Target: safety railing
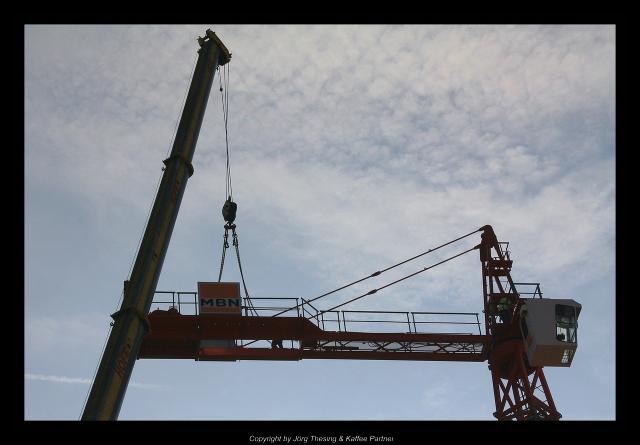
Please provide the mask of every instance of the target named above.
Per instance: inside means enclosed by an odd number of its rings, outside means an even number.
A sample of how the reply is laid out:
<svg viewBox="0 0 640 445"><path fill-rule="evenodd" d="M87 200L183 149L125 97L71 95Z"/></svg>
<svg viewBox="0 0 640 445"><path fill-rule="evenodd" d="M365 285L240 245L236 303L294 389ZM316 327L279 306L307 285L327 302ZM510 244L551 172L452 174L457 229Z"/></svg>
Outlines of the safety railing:
<svg viewBox="0 0 640 445"><path fill-rule="evenodd" d="M199 315L199 308L198 293L194 291L156 291L152 300L151 311L158 309L165 310L172 308L176 309L181 315ZM243 303L241 306L242 313L246 316L255 315L254 309L261 316L270 316L280 311L287 310L281 315L286 316L301 316L300 302L300 298L252 298L253 305L247 304L246 298L243 298ZM279 305L268 304L272 301L278 301L283 303Z"/></svg>
<svg viewBox="0 0 640 445"><path fill-rule="evenodd" d="M170 308L174 308L180 313L184 315L198 315L198 309L199 305L198 303L197 292L193 292L183 291L179 292L173 291L155 291L153 301L152 299L151 311L157 309L166 310ZM161 299L157 299L158 294Z"/></svg>
<svg viewBox="0 0 640 445"><path fill-rule="evenodd" d="M346 310L342 311L332 311L322 312L312 320L322 329L342 332L355 331L414 333L477 334L482 335L480 321L478 313L458 312L426 312L392 311L354 310ZM450 328L455 327L455 332Z"/></svg>
<svg viewBox="0 0 640 445"><path fill-rule="evenodd" d="M302 316L301 311L300 298L291 298L281 297L277 298L261 297L251 297L252 307L261 316L266 317L273 316L278 313L283 312L278 316L287 316L289 317L294 316L298 317ZM246 311L244 315L250 315Z"/></svg>
<svg viewBox="0 0 640 445"><path fill-rule="evenodd" d="M301 317L309 319L321 329L341 332L354 331L420 333L475 334L482 334L478 313L466 312L379 311L371 310L344 310L322 311L303 298L275 298L262 297L251 299L252 305L243 304L241 308L245 316L253 316L254 312L248 309L254 309L260 316L267 317L275 315ZM155 291L153 302L150 310L175 308L181 315L199 315L198 292ZM534 292L541 295L538 286ZM450 327L455 327L456 331L451 331ZM520 284L533 284L531 283L516 283Z"/></svg>
<svg viewBox="0 0 640 445"><path fill-rule="evenodd" d="M531 298L542 298L542 292L540 288L540 283L513 283L513 288L515 293L517 293L522 296L528 296ZM508 292L511 292L512 287L510 285L508 288Z"/></svg>
<svg viewBox="0 0 640 445"><path fill-rule="evenodd" d="M508 249L509 243L510 242L498 242L498 246L502 255L503 255L505 260L510 260L510 253ZM499 260L499 257L494 258Z"/></svg>

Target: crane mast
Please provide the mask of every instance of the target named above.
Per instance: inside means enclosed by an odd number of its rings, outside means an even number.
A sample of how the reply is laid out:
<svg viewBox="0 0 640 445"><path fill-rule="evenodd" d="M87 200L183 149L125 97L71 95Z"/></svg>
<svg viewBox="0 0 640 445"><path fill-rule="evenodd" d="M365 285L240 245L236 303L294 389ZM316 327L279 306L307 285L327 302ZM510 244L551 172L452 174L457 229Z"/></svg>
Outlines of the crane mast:
<svg viewBox="0 0 640 445"><path fill-rule="evenodd" d="M82 416L82 420L113 420L117 419L132 371L145 335L149 330L148 314L175 223L188 178L193 174L192 160L212 84L217 67L229 62L231 55L225 46L211 30L207 30L205 37L198 38L199 48L197 61L170 156L163 161L165 165L164 172L135 262L131 277L125 284L123 301L118 311L112 314L113 326Z"/></svg>

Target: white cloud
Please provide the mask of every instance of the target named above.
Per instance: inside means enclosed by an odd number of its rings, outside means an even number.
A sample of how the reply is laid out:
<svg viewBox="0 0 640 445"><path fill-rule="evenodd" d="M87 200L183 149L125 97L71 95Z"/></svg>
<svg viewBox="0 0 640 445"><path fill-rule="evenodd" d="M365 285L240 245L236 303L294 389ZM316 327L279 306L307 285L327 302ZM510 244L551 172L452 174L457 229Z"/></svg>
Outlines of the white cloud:
<svg viewBox="0 0 640 445"><path fill-rule="evenodd" d="M37 374L25 373L25 380L30 380L47 382L52 383L77 384L90 385L93 380L86 378L82 378L62 376L50 375ZM160 389L165 389L166 385L148 384L130 381L129 386L134 388L155 390Z"/></svg>
<svg viewBox="0 0 640 445"><path fill-rule="evenodd" d="M91 379L85 378L74 378L62 376L49 375L35 374L25 373L25 380L33 380L51 382L57 383L78 384L91 384Z"/></svg>
<svg viewBox="0 0 640 445"><path fill-rule="evenodd" d="M615 26L222 26L215 29L232 52L229 131L234 191L239 204L239 232L249 225L262 234L263 242L282 261L314 272L316 279L308 288L335 287L490 223L501 240L511 242L515 281L541 281L546 294L571 293L578 285L609 276L613 267L615 165ZM173 133L196 54L195 38L206 26L27 27L25 31L25 170L28 192L55 189L81 199L94 216L92 229L109 234L113 219L130 221L137 240ZM178 221L195 237L219 228L224 186L224 136L216 78L194 158L195 174L189 181ZM365 299L369 308L402 309L478 308L480 301L480 270L474 252L380 295ZM41 352L51 349L103 344L106 322L41 318L27 319L27 349ZM460 244L433 258L422 259L402 269L406 274L468 247ZM401 275L401 270L381 277L356 290L366 291ZM186 261L202 261L174 245ZM438 403L437 391L424 403ZM479 237L467 241L472 247Z"/></svg>
<svg viewBox="0 0 640 445"><path fill-rule="evenodd" d="M605 103L614 73L591 68L597 56L612 60L609 30L597 28L566 29L565 34L543 27L488 28L484 27L310 27L247 27L228 30L237 47L232 64L230 135L233 149L298 160L305 158L336 165L402 158L405 147L420 142L421 158L396 165L396 171L419 175L430 172L432 143L422 139L420 132L438 128L450 153L467 153L481 136L480 155L496 138L515 146L542 126L547 130L550 120L577 109ZM82 91L70 85L53 101L37 104L57 107L61 99L80 101L88 108L81 114L72 110L73 122L38 122L37 128L50 128L49 137L68 154L67 163L103 152L85 171L101 179L101 165L114 155L130 166L125 170L105 172L104 178L130 178L150 169L158 155L157 147L168 147L193 62L180 52L189 45L177 45L178 38L154 28L119 34L131 39L147 32L157 33L162 45L172 46L165 58L145 56L135 48L139 41L130 40L127 52L95 51L110 69L81 71L88 85L103 84L104 100L96 102L90 87ZM256 38L245 40L247 33L263 33L257 40L279 42L284 36L297 34L292 47L278 55L279 64L261 65L261 57L268 49L255 44ZM349 46L364 57L342 58L337 68L333 58L322 58L323 48L331 48L342 40L342 30L353 38ZM42 86L49 86L56 77L45 80L28 69L27 102ZM219 93L213 89L206 124L221 122L211 116L219 113ZM366 151L382 142L395 146L388 156ZM403 52L406 63L400 67L391 60L404 47L424 50ZM585 94L573 80L588 77L589 90L599 94ZM531 69L538 84L533 91L522 79ZM436 166L438 170L450 170L462 161L454 156L454 161ZM578 55L565 68L561 56L569 51ZM81 67L98 64L87 54L88 60L77 60ZM440 71L443 85L435 88L431 84ZM596 47L590 46L594 35L606 40ZM550 150L532 139L528 145L546 151ZM370 72L373 77L359 80L358 74ZM54 65L58 70L69 70L72 65ZM425 94L418 91L422 85L430 86ZM571 79L554 88L559 79ZM63 82L54 84L56 88L66 88ZM60 74L77 78L75 72ZM123 187L119 193L128 195Z"/></svg>

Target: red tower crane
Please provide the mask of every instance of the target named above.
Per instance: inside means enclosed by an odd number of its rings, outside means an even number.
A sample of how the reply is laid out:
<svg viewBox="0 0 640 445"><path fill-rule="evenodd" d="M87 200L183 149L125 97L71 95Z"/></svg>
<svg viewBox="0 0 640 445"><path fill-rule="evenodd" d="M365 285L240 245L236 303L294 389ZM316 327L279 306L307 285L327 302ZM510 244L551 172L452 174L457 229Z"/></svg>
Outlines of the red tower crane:
<svg viewBox="0 0 640 445"><path fill-rule="evenodd" d="M559 420L561 415L556 408L543 371L543 366L570 366L577 346L577 320L581 306L573 300L559 299L543 299L539 283L515 283L511 276L512 263L507 243L498 242L492 227L487 225L454 241L482 232L480 244L473 248L328 310L320 311L309 301L302 299L291 307L272 315L254 315L254 310L279 311L273 307L255 307L247 302L240 304L239 283L199 283L199 292L158 292L159 299L170 293L172 301L157 299L153 303L172 305L169 310L158 309L149 314L150 331L144 339L138 359L247 360L287 360L320 359L454 361L488 362L492 378L496 409L494 416L500 420ZM475 313L375 311L337 311L336 308L474 250L479 250L483 280L485 334L480 333L480 322ZM448 322L423 320L426 315L476 317L476 321L451 321L454 325L478 325L478 333L431 333L421 329L421 325ZM372 332L349 329L356 323L394 323L406 328L404 332ZM291 347L256 347L257 342L284 338ZM387 315L385 320L371 319L376 316ZM370 317L352 319L356 314ZM330 324L338 330L323 329ZM506 309L498 310L501 300ZM430 253L450 242L425 252ZM379 271L365 278L381 275ZM524 287L533 292L523 292Z"/></svg>
<svg viewBox="0 0 640 445"><path fill-rule="evenodd" d="M494 415L498 420L559 420L561 415L556 408L543 371L544 366L570 366L577 346L577 321L581 306L573 300L543 299L538 283L515 283L511 276L512 263L507 243L498 242L492 227L488 225L313 299L280 299L296 301L283 307L256 307L246 293L243 301L238 283L198 282L198 292L156 292L156 285L188 178L193 174L192 159L215 71L229 62L231 54L213 32L207 30L205 38L199 38L199 55L170 157L164 161L166 166L130 279L126 281L122 306L113 316L114 324L82 416L83 420L117 418L136 359L258 360L346 359L365 360L487 361L491 372L496 408ZM353 311L336 309L475 250L479 252L483 282L484 323L473 313ZM480 243L472 248L326 310L319 310L313 303L324 297L481 232ZM478 333L444 333L425 330L423 326L447 323L478 327ZM225 206L225 247L228 231L232 229L236 250L235 204L229 198ZM401 332L353 329L365 325L401 327ZM149 313L153 305L171 304L168 310L158 309ZM456 321L432 320L444 316L457 317ZM171 301L161 300L171 294Z"/></svg>

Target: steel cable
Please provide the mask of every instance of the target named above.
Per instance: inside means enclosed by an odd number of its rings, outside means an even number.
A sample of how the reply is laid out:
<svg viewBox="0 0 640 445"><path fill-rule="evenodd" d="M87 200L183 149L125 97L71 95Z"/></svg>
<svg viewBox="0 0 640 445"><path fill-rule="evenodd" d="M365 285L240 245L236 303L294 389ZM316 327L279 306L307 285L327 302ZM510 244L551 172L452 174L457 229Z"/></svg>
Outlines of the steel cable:
<svg viewBox="0 0 640 445"><path fill-rule="evenodd" d="M444 260L433 265L424 268L418 271L401 278L397 280L387 284L379 288L371 290L370 291L350 300L333 307L327 310L321 311L317 314L313 316L309 317L309 319L315 318L325 313L329 312L366 296L374 294L381 290L391 286L405 280L418 274L426 271L451 260L458 257L475 250L475 247L474 247Z"/></svg>
<svg viewBox="0 0 640 445"><path fill-rule="evenodd" d="M309 303L344 289L373 277L378 276L387 271L423 256L428 254L448 245L461 240L482 230L481 228L443 244L421 253L401 262L395 264L384 269L375 272L365 277L345 285L336 289L313 298L309 300L305 300L305 302ZM301 303L278 313L272 316L277 316L296 308L303 304Z"/></svg>

